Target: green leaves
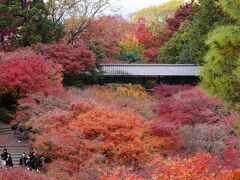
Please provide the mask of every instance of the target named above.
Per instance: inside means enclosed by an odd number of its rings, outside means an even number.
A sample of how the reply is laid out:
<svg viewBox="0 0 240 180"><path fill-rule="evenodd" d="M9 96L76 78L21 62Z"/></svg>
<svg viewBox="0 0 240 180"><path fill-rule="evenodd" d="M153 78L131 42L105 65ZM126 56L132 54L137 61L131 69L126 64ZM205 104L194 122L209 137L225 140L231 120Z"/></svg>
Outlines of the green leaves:
<svg viewBox="0 0 240 180"><path fill-rule="evenodd" d="M234 18L238 20L240 20L240 0L219 0L220 5L221 5L225 12L226 11L228 13Z"/></svg>
<svg viewBox="0 0 240 180"><path fill-rule="evenodd" d="M217 3L216 4L217 0L202 0L199 4L195 4L193 7L192 18L194 19L191 21L187 21L181 25L178 31L173 35L172 39L161 48L160 51L159 61L166 63L184 63L203 64L205 55L208 49L209 48L205 45L205 41L207 38L207 34L211 31L218 25L222 25L231 22L232 20L228 15L224 13Z"/></svg>
<svg viewBox="0 0 240 180"><path fill-rule="evenodd" d="M220 26L216 28L213 32L209 33L208 38L206 42L209 47L209 50L206 55L205 59L206 63L203 68L201 73L202 79L202 86L210 93L230 103L233 107L237 109L237 107L240 102L240 77L239 79L240 71L240 33L239 31L240 27L237 25L229 25L227 26Z"/></svg>
<svg viewBox="0 0 240 180"><path fill-rule="evenodd" d="M5 29L10 29L9 32L13 38L10 40L11 46L15 47L28 46L35 44L39 42L44 43L53 43L59 40L63 35L63 25L55 23L48 19L47 14L43 0L37 0L33 1L27 0L22 1L16 0L14 1L4 1L0 6L0 39L6 39L9 35L4 34L2 31Z"/></svg>

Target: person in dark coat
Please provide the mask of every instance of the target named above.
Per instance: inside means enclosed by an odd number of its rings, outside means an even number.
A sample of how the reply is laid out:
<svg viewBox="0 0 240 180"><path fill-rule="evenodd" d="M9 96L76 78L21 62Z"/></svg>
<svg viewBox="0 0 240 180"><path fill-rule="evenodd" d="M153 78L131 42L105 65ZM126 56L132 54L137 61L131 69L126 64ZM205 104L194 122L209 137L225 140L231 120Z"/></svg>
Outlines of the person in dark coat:
<svg viewBox="0 0 240 180"><path fill-rule="evenodd" d="M31 169L29 170L33 169L37 169L37 158L36 158L34 153L31 153L29 156L29 158L27 162L27 166Z"/></svg>
<svg viewBox="0 0 240 180"><path fill-rule="evenodd" d="M4 148L3 153L1 153L2 165L3 168L6 167L6 162L8 157L8 153L6 148L5 150Z"/></svg>
<svg viewBox="0 0 240 180"><path fill-rule="evenodd" d="M13 165L12 158L10 154L10 153L7 152L7 149L4 149L2 155L1 153L2 165L4 167L12 167Z"/></svg>
<svg viewBox="0 0 240 180"><path fill-rule="evenodd" d="M26 166L27 164L28 158L25 153L23 153L20 158L19 163L20 166Z"/></svg>
<svg viewBox="0 0 240 180"><path fill-rule="evenodd" d="M6 166L9 167L13 167L12 157L11 157L10 153L8 153L8 157L6 162Z"/></svg>

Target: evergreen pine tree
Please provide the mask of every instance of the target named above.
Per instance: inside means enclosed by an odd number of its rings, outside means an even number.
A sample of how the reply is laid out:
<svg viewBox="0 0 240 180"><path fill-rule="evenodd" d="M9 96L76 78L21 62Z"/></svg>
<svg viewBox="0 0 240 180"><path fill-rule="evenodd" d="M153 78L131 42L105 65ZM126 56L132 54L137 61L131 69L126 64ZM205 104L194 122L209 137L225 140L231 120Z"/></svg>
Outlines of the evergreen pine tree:
<svg viewBox="0 0 240 180"><path fill-rule="evenodd" d="M236 109L240 112L240 14L239 9L240 5L240 1L232 0L220 0L220 4L226 12L230 14L237 22L233 24L218 27L212 32L208 36L207 45L210 47L205 59L207 61L202 70L202 86L212 94L228 102Z"/></svg>

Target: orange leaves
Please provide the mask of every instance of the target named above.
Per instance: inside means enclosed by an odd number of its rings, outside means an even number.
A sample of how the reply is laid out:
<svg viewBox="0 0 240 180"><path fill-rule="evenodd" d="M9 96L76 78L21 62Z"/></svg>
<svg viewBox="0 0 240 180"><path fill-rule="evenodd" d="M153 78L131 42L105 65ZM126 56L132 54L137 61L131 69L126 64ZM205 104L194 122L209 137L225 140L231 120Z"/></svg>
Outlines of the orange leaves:
<svg viewBox="0 0 240 180"><path fill-rule="evenodd" d="M220 175L215 178L215 179L220 180L239 180L240 178L240 169L237 170L223 171Z"/></svg>
<svg viewBox="0 0 240 180"><path fill-rule="evenodd" d="M62 111L62 113L55 110L31 119L28 124L33 130L37 128L37 134L35 138L34 145L38 154L47 156L55 160L65 161L70 164L75 171L79 171L81 167L83 167L86 162L93 163L91 166L99 164L106 165L124 165L129 166L149 161L151 158L151 153L160 151L164 149L169 148L172 144L171 140L167 138L154 137L149 134L149 124L145 122L139 115L129 110L118 110L105 106L101 106L95 103L79 101L72 104L67 112ZM71 174L71 169L67 171Z"/></svg>
<svg viewBox="0 0 240 180"><path fill-rule="evenodd" d="M194 157L189 159L178 162L171 162L165 165L159 164L158 162L157 166L159 167L157 167L153 176L156 179L162 179L166 180L171 179L203 179L207 176L205 176L208 171L207 166L208 168L208 163L211 159L211 156L207 154L201 153L199 154L198 154Z"/></svg>
<svg viewBox="0 0 240 180"><path fill-rule="evenodd" d="M146 100L150 99L150 96L148 95L143 87L139 85L126 84L124 85L118 85L116 88L116 92L114 93L118 96L122 96L136 99L137 100Z"/></svg>
<svg viewBox="0 0 240 180"><path fill-rule="evenodd" d="M162 180L193 180L197 179L202 180L238 180L240 176L240 170L224 170L220 167L215 167L217 166L212 155L204 153L199 153L192 158L186 159L180 159L178 158L174 160L165 160L161 157L156 156L145 168L145 171L143 167L142 171L134 171L129 168L124 167L122 168L117 168L113 170L110 174L106 175L106 174L102 175L101 179L112 179L116 180L120 179L129 180L141 180L145 179ZM142 172L146 173L142 176Z"/></svg>
<svg viewBox="0 0 240 180"><path fill-rule="evenodd" d="M100 139L98 149L95 149L95 151L104 151L107 155L108 160L114 162L122 164L129 163L125 161L135 160L133 159L135 158L139 160L145 156L146 156L144 144L141 140L142 132L144 127L144 123L142 119L138 116L132 112L128 111L117 111L108 108L96 107L85 113L80 114L76 119L76 120L70 123L71 129L73 132L75 127L80 127L84 135L87 139L93 140ZM141 154L137 158L134 153L135 150Z"/></svg>

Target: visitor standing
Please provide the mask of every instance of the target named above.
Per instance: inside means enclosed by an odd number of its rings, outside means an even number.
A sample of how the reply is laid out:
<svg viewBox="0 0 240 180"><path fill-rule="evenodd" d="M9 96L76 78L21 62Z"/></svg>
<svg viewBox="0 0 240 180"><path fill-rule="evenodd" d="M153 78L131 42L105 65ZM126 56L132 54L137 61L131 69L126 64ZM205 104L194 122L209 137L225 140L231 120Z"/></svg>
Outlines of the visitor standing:
<svg viewBox="0 0 240 180"><path fill-rule="evenodd" d="M6 167L13 167L12 157L11 157L10 153L8 153L6 163Z"/></svg>
<svg viewBox="0 0 240 180"><path fill-rule="evenodd" d="M23 152L20 158L19 163L20 166L26 166L27 164L28 158L24 152Z"/></svg>
<svg viewBox="0 0 240 180"><path fill-rule="evenodd" d="M6 163L8 156L7 148L6 150L5 148L1 154L2 166L4 169L6 167Z"/></svg>
<svg viewBox="0 0 240 180"><path fill-rule="evenodd" d="M12 158L10 154L10 153L7 152L7 149L4 149L2 155L1 153L2 165L3 169L5 167L12 167L13 165Z"/></svg>

